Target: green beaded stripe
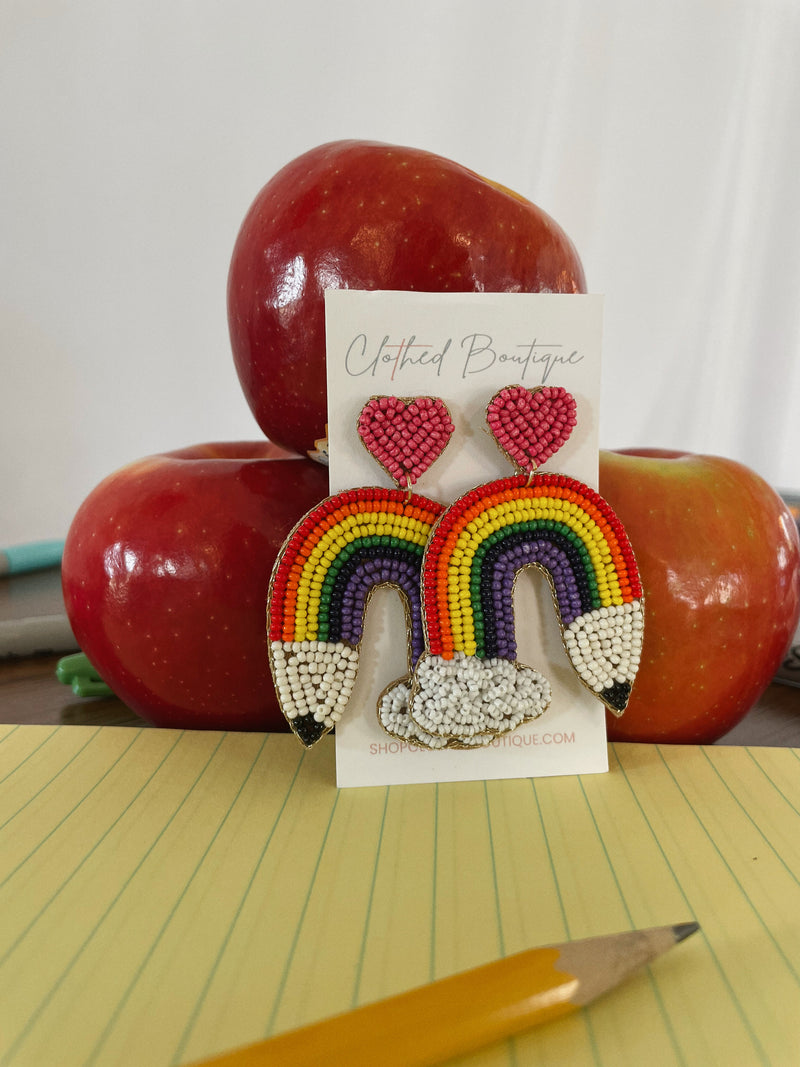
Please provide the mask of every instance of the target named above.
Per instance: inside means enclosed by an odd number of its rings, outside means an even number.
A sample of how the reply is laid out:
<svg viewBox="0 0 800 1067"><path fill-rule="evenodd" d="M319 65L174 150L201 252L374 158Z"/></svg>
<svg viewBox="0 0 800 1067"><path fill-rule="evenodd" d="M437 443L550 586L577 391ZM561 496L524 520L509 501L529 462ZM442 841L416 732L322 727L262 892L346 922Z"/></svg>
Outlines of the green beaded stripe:
<svg viewBox="0 0 800 1067"><path fill-rule="evenodd" d="M320 603L318 611L318 639L322 641L339 640L339 634L331 634L329 614L329 606L342 569L354 555L367 548L374 549L369 558L379 562L387 549L398 549L407 556L416 559L420 568L424 547L403 537L383 534L384 535L368 535L357 539L342 546L336 557L330 564L320 591Z"/></svg>

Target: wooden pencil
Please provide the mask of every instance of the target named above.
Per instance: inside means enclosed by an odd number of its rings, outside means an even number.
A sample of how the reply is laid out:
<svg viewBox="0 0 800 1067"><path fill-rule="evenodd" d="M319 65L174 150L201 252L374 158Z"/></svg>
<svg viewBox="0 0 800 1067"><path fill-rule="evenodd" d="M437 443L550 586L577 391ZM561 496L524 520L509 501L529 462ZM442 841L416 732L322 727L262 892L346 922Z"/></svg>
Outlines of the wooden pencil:
<svg viewBox="0 0 800 1067"><path fill-rule="evenodd" d="M201 1067L348 1067L379 1065L383 1067L430 1067L582 1008L697 930L699 924L690 922L586 939L525 951L485 965L207 1060Z"/></svg>

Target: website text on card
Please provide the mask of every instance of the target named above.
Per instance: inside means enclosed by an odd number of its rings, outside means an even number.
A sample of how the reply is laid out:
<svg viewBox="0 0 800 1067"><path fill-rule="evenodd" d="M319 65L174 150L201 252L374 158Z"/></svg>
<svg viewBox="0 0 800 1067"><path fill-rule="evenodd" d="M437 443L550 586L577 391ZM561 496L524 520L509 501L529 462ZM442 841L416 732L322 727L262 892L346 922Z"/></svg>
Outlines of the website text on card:
<svg viewBox="0 0 800 1067"><path fill-rule="evenodd" d="M495 748L520 748L544 745L568 745L576 743L576 736L574 731L557 731L551 732L528 734L511 733L497 738L490 742L488 747ZM388 740L384 742L374 742L369 745L369 755L394 755L405 752L430 754L430 750L410 742L395 740Z"/></svg>

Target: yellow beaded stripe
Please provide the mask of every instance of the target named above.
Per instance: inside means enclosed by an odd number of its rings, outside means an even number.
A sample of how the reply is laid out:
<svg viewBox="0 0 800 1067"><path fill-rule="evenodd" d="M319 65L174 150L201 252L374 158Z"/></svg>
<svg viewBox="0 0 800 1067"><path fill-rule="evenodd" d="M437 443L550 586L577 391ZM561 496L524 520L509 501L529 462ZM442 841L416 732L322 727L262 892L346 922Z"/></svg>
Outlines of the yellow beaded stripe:
<svg viewBox="0 0 800 1067"><path fill-rule="evenodd" d="M426 544L430 530L430 524L410 516L381 510L374 510L349 515L326 531L316 542L307 557L298 581L296 610L294 624L296 641L316 640L319 632L319 612L321 601L321 592L328 570L344 547L355 541L371 537L390 536L421 547Z"/></svg>

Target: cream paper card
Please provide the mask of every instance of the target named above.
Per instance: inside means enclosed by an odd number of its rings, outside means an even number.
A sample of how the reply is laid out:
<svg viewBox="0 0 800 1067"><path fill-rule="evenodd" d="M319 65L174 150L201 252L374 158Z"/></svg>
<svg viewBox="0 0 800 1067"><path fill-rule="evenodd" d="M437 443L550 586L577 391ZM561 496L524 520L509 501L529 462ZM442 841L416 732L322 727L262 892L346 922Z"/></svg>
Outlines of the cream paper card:
<svg viewBox="0 0 800 1067"><path fill-rule="evenodd" d="M598 482L598 419L603 298L596 295L526 294L439 294L381 291L330 290L326 292L326 334L328 383L330 494L358 486L393 486L391 479L366 450L355 429L364 402L376 395L440 397L448 407L456 428L444 452L415 485L415 491L446 505L476 486L515 473L488 430L484 414L491 396L506 385L563 386L576 398L578 423L567 443L540 469L567 474L596 489ZM526 569L515 584L514 605L518 661L539 670L552 684L552 703L540 718L475 750L429 750L392 738L380 726L375 709L380 692L407 673L405 614L399 592L388 587L375 590L366 615L358 676L350 703L336 729L337 784L342 787L525 777L601 772L608 770L604 705L579 683L564 650L549 586L535 568Z"/></svg>

